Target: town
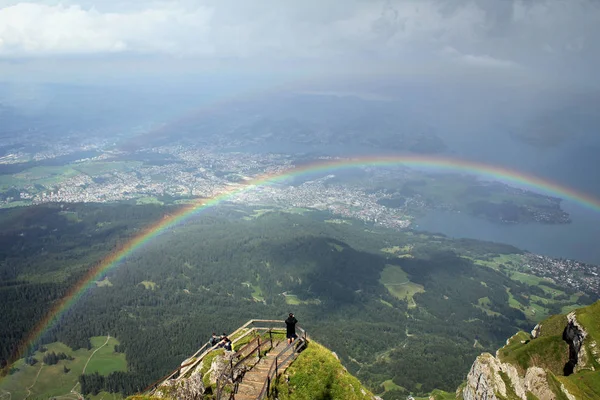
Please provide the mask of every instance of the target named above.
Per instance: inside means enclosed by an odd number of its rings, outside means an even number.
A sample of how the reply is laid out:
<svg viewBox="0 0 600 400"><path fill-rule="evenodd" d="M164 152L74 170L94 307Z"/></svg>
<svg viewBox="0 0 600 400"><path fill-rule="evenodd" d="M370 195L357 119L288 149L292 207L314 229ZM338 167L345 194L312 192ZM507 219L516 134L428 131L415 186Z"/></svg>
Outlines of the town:
<svg viewBox="0 0 600 400"><path fill-rule="evenodd" d="M557 258L553 258L541 255L527 253L524 259L524 262L528 272L540 277L547 278L566 286L582 292L597 296L600 291L600 268L599 266L568 259Z"/></svg>

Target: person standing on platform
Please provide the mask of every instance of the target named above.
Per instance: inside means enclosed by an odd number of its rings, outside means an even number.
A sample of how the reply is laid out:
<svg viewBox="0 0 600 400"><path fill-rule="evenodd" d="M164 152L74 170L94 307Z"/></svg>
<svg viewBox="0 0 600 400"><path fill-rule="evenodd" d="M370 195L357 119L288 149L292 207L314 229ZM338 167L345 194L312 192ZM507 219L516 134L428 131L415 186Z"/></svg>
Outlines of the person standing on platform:
<svg viewBox="0 0 600 400"><path fill-rule="evenodd" d="M293 313L289 313L289 317L285 320L286 328L286 336L288 343L289 344L290 344L296 339L297 335L295 330L296 324L298 321L295 317Z"/></svg>

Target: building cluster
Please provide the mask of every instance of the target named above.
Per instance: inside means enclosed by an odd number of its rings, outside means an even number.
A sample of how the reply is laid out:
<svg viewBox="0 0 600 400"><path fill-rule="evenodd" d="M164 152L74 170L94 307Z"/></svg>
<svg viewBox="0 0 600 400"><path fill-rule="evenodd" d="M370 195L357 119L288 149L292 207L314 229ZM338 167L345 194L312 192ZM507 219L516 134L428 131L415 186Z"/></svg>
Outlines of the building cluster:
<svg viewBox="0 0 600 400"><path fill-rule="evenodd" d="M599 266L568 259L556 258L533 254L526 254L524 262L528 268L530 273L541 277L548 278L572 288L585 293L598 295L600 292L600 268Z"/></svg>
<svg viewBox="0 0 600 400"><path fill-rule="evenodd" d="M210 148L175 146L164 146L132 154L120 152L116 150L100 151L98 156L79 160L69 165L69 169L75 173L45 177L41 179L30 179L30 183L22 187L15 187L20 195L0 198L0 206L10 206L11 201L21 205L51 202L110 202L128 200L145 201L149 198L210 198L221 194L232 193L231 201L253 205L269 204L282 207L296 207L326 210L343 217L353 218L393 228L405 228L411 225L410 210L432 208L455 211L456 205L429 201L416 193L406 197L404 206L388 207L378 201L391 196L385 190L368 191L359 184L335 183L331 176L297 184L288 181L266 185L252 185L264 181L273 176L285 175L285 171L294 167L292 156L280 154L248 153L214 151ZM367 171L372 175L382 179L392 178L396 181L408 178L408 170L378 170ZM36 160L63 154L67 150L64 144L57 144L55 148L31 155ZM101 149L103 142L97 145L87 144L77 150ZM527 194L520 189L503 186L502 190L514 190L516 196ZM548 209L548 219L555 215L556 209L549 204ZM532 210L540 213L539 220L544 221L543 210Z"/></svg>
<svg viewBox="0 0 600 400"><path fill-rule="evenodd" d="M231 198L231 201L252 205L261 205L268 204L280 207L287 207L308 208L329 211L340 216L357 219L367 222L371 222L392 228L405 228L411 225L411 221L402 209L385 207L377 202L382 196L374 193L370 194L350 186L335 184L330 184L326 182L335 176L329 174L328 176L296 185L285 185L267 186L258 190L244 191Z"/></svg>

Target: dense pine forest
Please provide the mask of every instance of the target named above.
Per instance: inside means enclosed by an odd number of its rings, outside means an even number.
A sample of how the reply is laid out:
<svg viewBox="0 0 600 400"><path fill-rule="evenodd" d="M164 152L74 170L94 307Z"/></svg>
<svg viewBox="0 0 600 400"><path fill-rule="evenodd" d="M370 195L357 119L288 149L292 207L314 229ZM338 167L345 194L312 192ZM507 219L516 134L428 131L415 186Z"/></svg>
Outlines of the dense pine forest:
<svg viewBox="0 0 600 400"><path fill-rule="evenodd" d="M472 240L452 240L440 235L393 231L353 221L331 223L331 215L315 211L302 213L276 212L259 213L233 206L223 206L204 213L166 231L100 278L103 283L91 288L46 333L38 345L59 341L73 348L90 348L89 337L109 334L121 341L115 350L126 354L128 371L105 375L88 374L79 378L83 393L111 392L134 393L168 372L205 342L213 331L230 332L251 318L282 318L292 310L312 337L334 350L352 373L377 392L384 381L422 394L436 388L452 390L460 384L476 356L484 350L493 351L518 329L531 329L532 322L522 311L511 306L512 297L528 305L532 294L545 295L542 289L510 278L505 266L490 268L475 264L473 260L491 260L503 255L518 255L523 252L511 246ZM32 328L86 271L143 227L173 212L175 208L158 206L57 204L1 211L0 256L0 352L4 374L11 374L10 363L23 339ZM405 297L394 294L393 287L408 284L419 289ZM392 271L400 276L386 287L382 277ZM384 249L407 248L402 258ZM578 302L589 303L594 297L581 294ZM391 389L383 397L392 398L401 392ZM56 353L43 362L51 362L62 357ZM559 288L570 296L573 292Z"/></svg>

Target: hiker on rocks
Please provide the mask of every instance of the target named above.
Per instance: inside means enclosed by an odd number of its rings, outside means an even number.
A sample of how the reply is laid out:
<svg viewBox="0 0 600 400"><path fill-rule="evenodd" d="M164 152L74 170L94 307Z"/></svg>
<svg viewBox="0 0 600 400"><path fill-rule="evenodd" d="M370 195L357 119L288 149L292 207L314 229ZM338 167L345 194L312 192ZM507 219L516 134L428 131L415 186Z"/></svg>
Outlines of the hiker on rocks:
<svg viewBox="0 0 600 400"><path fill-rule="evenodd" d="M212 336L209 341L210 346L212 347L216 345L220 340L218 336L217 336L215 332L214 333L213 331Z"/></svg>
<svg viewBox="0 0 600 400"><path fill-rule="evenodd" d="M295 331L296 323L298 322L293 313L289 313L289 317L285 320L286 328L286 335L288 343L289 344L290 344L294 341L297 336Z"/></svg>

